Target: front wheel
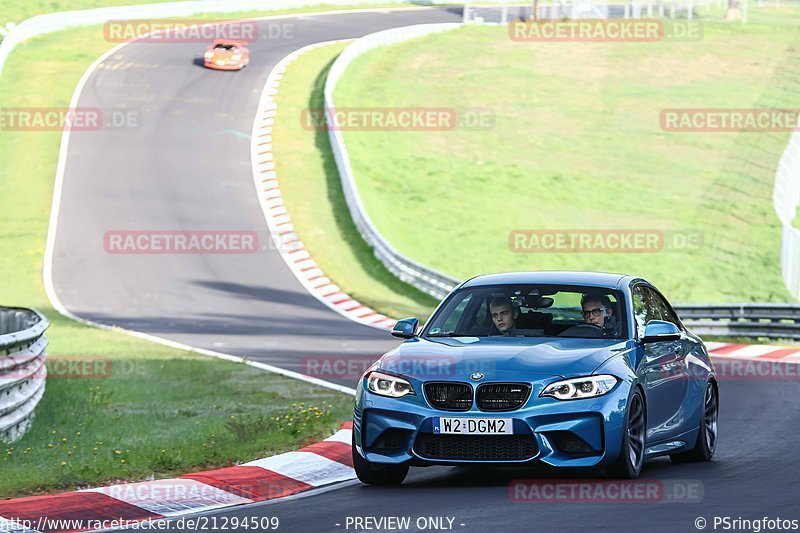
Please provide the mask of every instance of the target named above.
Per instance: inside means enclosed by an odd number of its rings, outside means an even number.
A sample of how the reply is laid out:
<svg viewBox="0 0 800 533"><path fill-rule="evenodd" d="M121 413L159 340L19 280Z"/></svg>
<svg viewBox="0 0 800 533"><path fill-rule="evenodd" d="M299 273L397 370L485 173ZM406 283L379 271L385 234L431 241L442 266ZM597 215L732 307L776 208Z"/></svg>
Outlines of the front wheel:
<svg viewBox="0 0 800 533"><path fill-rule="evenodd" d="M646 419L644 401L641 393L637 388L630 398L626 412L626 419L623 434L623 440L618 460L608 469L607 475L612 478L633 479L639 476L643 464L645 448Z"/></svg>
<svg viewBox="0 0 800 533"><path fill-rule="evenodd" d="M373 485L394 486L402 484L409 471L409 467L407 464L397 465L386 465L371 463L361 456L356 449L355 442L355 432L353 432L352 456L355 471L358 478L362 483Z"/></svg>
<svg viewBox="0 0 800 533"><path fill-rule="evenodd" d="M711 460L715 452L717 443L718 421L718 392L713 382L708 382L706 388L703 407L703 416L702 421L695 445L689 451L670 455L672 461L678 463L698 461L707 461Z"/></svg>

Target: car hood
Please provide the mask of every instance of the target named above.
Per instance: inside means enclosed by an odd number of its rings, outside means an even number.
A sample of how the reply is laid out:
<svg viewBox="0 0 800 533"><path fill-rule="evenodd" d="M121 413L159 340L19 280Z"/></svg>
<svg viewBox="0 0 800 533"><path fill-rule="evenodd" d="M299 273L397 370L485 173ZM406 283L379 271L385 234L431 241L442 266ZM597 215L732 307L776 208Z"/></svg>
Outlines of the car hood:
<svg viewBox="0 0 800 533"><path fill-rule="evenodd" d="M626 350L627 341L618 339L537 338L471 337L429 339L415 338L405 342L382 357L379 363L381 370L425 381L438 380L469 380L472 374L481 372L483 380L500 379L540 379L546 377L572 377L590 374L606 360Z"/></svg>

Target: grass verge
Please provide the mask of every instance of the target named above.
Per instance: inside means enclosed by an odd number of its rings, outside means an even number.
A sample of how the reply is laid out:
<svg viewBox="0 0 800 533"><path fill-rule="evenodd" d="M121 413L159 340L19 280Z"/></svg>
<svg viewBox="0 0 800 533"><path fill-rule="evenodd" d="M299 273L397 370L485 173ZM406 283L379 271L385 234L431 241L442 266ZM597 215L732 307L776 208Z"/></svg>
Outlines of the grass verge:
<svg viewBox="0 0 800 533"><path fill-rule="evenodd" d="M12 0L0 0L0 12L2 16L0 23L13 22L18 23L28 18L39 15L56 12L109 7L130 6L145 4L153 4L169 2L175 2L175 0L27 0L23 2ZM219 15L202 14L198 16L192 14L191 18L206 18L212 16L216 18L234 18L272 14L277 14L283 12L301 12L340 9L348 9L347 6L335 6L322 3L298 9L268 11L258 10L228 13ZM398 7L398 3L354 6L357 8L374 7Z"/></svg>
<svg viewBox="0 0 800 533"><path fill-rule="evenodd" d="M364 242L352 221L346 204L326 131L312 129L300 118L305 109L322 109L323 105L323 89L328 69L345 44L335 44L307 52L290 65L282 79L277 98L278 108L273 133L273 151L282 194L293 223L304 244L325 273L330 277L347 293L362 303L393 317L412 316L427 317L437 302L430 296L400 281L376 259L370 247Z"/></svg>
<svg viewBox="0 0 800 533"><path fill-rule="evenodd" d="M23 2L12 0L1 0L0 5L0 12L2 16L0 23L13 22L17 23L34 16L55 12L96 8L146 4L169 2L174 0L58 0L27 0Z"/></svg>
<svg viewBox="0 0 800 533"><path fill-rule="evenodd" d="M800 102L800 51L796 46L797 26L774 24L705 24L703 40L686 42L629 43L512 43L505 27L473 26L375 50L355 61L337 88L337 107L456 107L456 111L488 110L495 120L492 128L418 132L346 131L345 135L362 198L373 221L388 240L407 256L461 279L483 272L541 269L565 269L630 272L649 277L675 302L789 301L779 268L780 226L772 205L773 174L790 133L673 133L660 129L660 111L669 108L796 108ZM618 230L655 229L699 236L701 245L659 253L515 253L509 244L510 233L515 229L563 230L601 229Z"/></svg>

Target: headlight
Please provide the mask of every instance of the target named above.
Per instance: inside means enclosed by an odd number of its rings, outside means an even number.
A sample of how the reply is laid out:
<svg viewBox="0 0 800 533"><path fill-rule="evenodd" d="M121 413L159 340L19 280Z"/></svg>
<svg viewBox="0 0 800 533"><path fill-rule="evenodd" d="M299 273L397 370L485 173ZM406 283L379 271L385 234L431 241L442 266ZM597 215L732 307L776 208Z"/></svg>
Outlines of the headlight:
<svg viewBox="0 0 800 533"><path fill-rule="evenodd" d="M399 398L409 394L414 395L415 393L411 385L407 380L394 376L382 373L383 372L373 371L367 376L367 383L369 390L378 395L396 398Z"/></svg>
<svg viewBox="0 0 800 533"><path fill-rule="evenodd" d="M232 61L233 60L237 60L241 59L241 55L239 54L235 54L231 56Z"/></svg>
<svg viewBox="0 0 800 533"><path fill-rule="evenodd" d="M555 382L549 385L540 393L540 397L549 396L561 400L568 400L588 398L604 395L612 389L619 380L615 376L609 375L598 375L570 379Z"/></svg>
<svg viewBox="0 0 800 533"><path fill-rule="evenodd" d="M214 57L214 53L209 51L204 54L205 59L211 59Z"/></svg>

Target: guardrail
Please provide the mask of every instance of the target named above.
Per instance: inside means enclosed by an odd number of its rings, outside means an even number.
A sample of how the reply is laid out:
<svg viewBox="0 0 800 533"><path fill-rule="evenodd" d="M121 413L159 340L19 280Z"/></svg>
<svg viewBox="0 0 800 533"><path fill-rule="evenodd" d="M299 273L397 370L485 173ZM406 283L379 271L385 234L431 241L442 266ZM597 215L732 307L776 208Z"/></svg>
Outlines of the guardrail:
<svg viewBox="0 0 800 533"><path fill-rule="evenodd" d="M675 309L683 322L691 331L699 335L800 340L800 305L790 304L742 303L740 304L677 305Z"/></svg>
<svg viewBox="0 0 800 533"><path fill-rule="evenodd" d="M333 95L337 84L346 69L355 58L377 47L417 38L431 33L450 30L460 27L460 23L441 23L439 24L423 24L382 31L365 36L349 46L338 57L330 69L324 88L325 114L331 146L339 173L345 198L351 217L363 238L372 247L377 258L394 274L402 280L437 298L442 298L459 282L455 279L403 256L381 235L371 221L364 208L357 189L349 157L341 131L331 125L331 117L335 115L336 109Z"/></svg>
<svg viewBox="0 0 800 533"><path fill-rule="evenodd" d="M47 341L43 334L50 322L36 310L0 307L0 442L10 443L22 436L30 426L37 405L44 394L46 377L46 351Z"/></svg>

